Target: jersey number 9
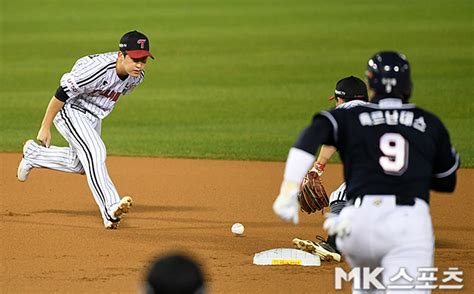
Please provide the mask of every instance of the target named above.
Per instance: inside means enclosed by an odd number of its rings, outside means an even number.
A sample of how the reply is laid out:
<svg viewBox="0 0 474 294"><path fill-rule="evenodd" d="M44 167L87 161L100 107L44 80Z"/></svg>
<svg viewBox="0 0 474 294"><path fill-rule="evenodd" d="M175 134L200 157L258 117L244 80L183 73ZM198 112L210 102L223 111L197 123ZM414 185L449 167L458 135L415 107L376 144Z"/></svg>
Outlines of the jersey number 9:
<svg viewBox="0 0 474 294"><path fill-rule="evenodd" d="M382 168L386 174L393 175L402 175L406 171L408 160L408 143L404 137L400 134L396 133L386 133L380 137L379 147L383 155L379 159L379 163Z"/></svg>

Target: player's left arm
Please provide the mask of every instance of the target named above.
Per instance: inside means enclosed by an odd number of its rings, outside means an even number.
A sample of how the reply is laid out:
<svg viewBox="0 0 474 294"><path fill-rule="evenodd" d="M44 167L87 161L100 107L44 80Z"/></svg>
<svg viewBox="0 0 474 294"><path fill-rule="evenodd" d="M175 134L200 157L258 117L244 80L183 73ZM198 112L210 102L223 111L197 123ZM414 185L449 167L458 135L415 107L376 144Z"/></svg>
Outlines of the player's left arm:
<svg viewBox="0 0 474 294"><path fill-rule="evenodd" d="M334 146L326 145L322 145L321 149L317 158L316 163L324 165L328 164L327 163L330 159L337 151L337 150Z"/></svg>
<svg viewBox="0 0 474 294"><path fill-rule="evenodd" d="M317 158L313 165L311 171L317 171L315 172L319 175L317 176L322 176L323 173L326 165L329 161L332 156L337 152L337 150L334 146L326 145L322 145Z"/></svg>
<svg viewBox="0 0 474 294"><path fill-rule="evenodd" d="M301 182L314 161L315 157L314 155L318 149L322 144L332 145L335 144L335 133L337 128L334 127L335 119L329 112L324 112L314 117L312 124L303 131L291 150L286 163L285 174L285 178L296 180L298 184ZM301 153L309 155L309 156L296 155L296 151L301 154Z"/></svg>
<svg viewBox="0 0 474 294"><path fill-rule="evenodd" d="M460 165L460 159L459 155L451 144L448 132L442 123L440 122L436 147L436 152L434 161L432 182L430 188L436 191L445 192L453 192L456 185L456 172Z"/></svg>

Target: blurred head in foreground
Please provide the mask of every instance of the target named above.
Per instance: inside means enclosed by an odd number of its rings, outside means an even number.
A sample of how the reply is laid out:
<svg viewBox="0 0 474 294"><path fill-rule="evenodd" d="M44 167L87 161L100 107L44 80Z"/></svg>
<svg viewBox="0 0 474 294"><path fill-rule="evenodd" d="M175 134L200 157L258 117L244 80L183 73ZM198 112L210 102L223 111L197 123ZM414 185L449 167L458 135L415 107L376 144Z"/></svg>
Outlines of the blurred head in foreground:
<svg viewBox="0 0 474 294"><path fill-rule="evenodd" d="M182 254L177 254L175 253L162 256L153 261L148 271L145 282L145 293L150 294L167 294L174 293L187 294L185 293L201 294L205 293L203 274L198 264L189 257Z"/></svg>

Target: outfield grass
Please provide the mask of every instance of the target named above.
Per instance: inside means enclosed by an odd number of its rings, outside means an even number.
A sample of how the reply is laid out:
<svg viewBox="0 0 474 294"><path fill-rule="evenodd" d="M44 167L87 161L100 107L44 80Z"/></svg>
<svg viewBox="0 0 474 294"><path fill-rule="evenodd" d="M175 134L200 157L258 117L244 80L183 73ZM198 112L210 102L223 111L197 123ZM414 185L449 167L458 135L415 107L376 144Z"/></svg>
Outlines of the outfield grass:
<svg viewBox="0 0 474 294"><path fill-rule="evenodd" d="M69 70L77 58L89 54L116 50L119 37L128 30L137 29L146 33L151 39L151 48L158 60L149 62L145 82L130 95L122 97L111 116L104 121L103 136L110 154L128 155L266 160L284 160L289 148L315 112L332 106L327 99L339 78L351 74L362 77L367 59L377 51L384 49L394 49L404 52L411 61L415 88L413 102L438 114L449 128L452 140L463 158L463 166L474 167L473 125L473 5L471 0L369 1L314 1L237 0L99 1L20 0L2 1L1 14L0 140L0 151L19 152L23 141L35 136L48 101L54 93L61 75ZM55 131L53 144L65 143Z"/></svg>

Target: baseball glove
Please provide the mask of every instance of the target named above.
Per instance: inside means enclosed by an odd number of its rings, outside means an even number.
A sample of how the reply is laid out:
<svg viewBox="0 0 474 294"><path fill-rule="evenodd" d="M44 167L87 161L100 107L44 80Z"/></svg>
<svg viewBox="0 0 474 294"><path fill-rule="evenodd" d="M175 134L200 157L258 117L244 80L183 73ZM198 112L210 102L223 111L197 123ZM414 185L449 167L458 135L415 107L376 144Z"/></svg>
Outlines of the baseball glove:
<svg viewBox="0 0 474 294"><path fill-rule="evenodd" d="M297 197L302 211L310 214L329 206L329 199L327 195L324 187L321 181L321 176L320 178L321 171L314 167L306 174L300 186L300 191Z"/></svg>

